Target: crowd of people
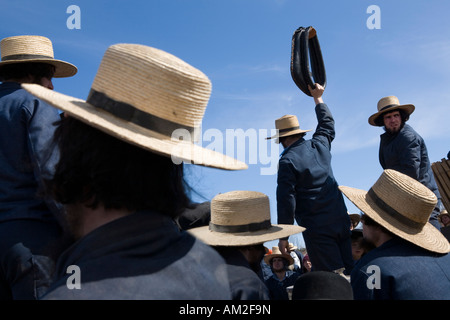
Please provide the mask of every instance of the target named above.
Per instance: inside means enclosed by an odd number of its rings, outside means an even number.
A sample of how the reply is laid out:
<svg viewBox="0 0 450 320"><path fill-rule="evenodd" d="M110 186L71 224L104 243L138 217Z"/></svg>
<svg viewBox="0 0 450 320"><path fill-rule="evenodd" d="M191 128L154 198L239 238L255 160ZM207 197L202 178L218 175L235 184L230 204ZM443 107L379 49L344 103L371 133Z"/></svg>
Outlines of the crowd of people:
<svg viewBox="0 0 450 320"><path fill-rule="evenodd" d="M449 224L431 168L424 140L406 123L416 107L410 104L401 106L396 96L384 97L378 103L378 111L368 118L371 125L383 127L379 155L383 173L368 191L338 185L332 172L331 145L335 136L334 117L322 98L325 88L319 84L309 88L315 107L318 124L311 139L304 139L309 130L301 129L296 115L285 115L274 122L278 133L270 138L284 147L279 162L277 184L277 224L272 224L268 195L254 191L233 191L219 194L206 203L194 204L188 196L184 179L183 163L172 160L179 159L198 165L225 170L242 170L248 167L245 163L185 140L173 140L172 132L180 128L192 133L199 127L211 93L211 82L205 74L179 58L159 49L137 44L114 44L106 50L86 100L65 95L54 90L52 78L71 77L77 73L77 66L54 58L51 39L39 36L14 36L0 40L0 300L126 299L195 300L414 299L450 299L450 245L442 230ZM289 236L303 234L306 252L300 252L289 240ZM344 201L344 195L361 210L361 214L349 214ZM278 245L269 250L263 244L278 239Z"/></svg>

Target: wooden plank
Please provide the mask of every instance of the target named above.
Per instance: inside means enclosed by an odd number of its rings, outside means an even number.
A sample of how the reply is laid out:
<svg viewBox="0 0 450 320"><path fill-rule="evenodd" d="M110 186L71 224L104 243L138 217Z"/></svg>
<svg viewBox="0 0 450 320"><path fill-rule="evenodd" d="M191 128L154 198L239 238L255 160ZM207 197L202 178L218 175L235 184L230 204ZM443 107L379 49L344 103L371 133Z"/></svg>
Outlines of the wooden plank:
<svg viewBox="0 0 450 320"><path fill-rule="evenodd" d="M441 166L443 170L445 173L445 177L441 178L446 181L447 181L447 185L450 186L450 160L444 159L442 159L441 164ZM445 204L443 199L442 201L443 203L448 212L450 209L450 193L447 193L445 202Z"/></svg>
<svg viewBox="0 0 450 320"><path fill-rule="evenodd" d="M450 180L449 176L445 173L445 169L442 168L442 163L440 162L436 162L432 164L432 170L434 174L436 182L437 182L439 191L441 195L442 201L444 206L448 211L450 208Z"/></svg>
<svg viewBox="0 0 450 320"><path fill-rule="evenodd" d="M447 178L450 179L450 160L442 159L441 163L442 167L443 168L445 173L446 173Z"/></svg>
<svg viewBox="0 0 450 320"><path fill-rule="evenodd" d="M436 167L438 174L439 179L441 183L442 188L445 190L446 195L450 197L450 182L448 177L445 173L443 169L441 164L440 164L436 166Z"/></svg>

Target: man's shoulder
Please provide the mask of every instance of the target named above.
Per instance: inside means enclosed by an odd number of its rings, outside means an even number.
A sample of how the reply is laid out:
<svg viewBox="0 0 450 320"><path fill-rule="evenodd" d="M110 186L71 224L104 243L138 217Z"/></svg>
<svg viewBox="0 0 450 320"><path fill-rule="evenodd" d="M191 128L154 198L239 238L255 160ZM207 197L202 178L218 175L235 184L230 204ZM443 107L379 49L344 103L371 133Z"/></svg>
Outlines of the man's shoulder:
<svg viewBox="0 0 450 320"><path fill-rule="evenodd" d="M409 125L405 124L403 128L395 135L392 135L386 132L381 135L381 140L384 141L390 141L401 144L401 145L405 145L408 143L418 140L423 141L422 137Z"/></svg>
<svg viewBox="0 0 450 320"><path fill-rule="evenodd" d="M407 124L406 123L400 132L400 135L407 138L415 138L413 139L420 138L421 140L421 137L414 128Z"/></svg>
<svg viewBox="0 0 450 320"><path fill-rule="evenodd" d="M42 101L41 101L24 89L23 89L19 83L4 83L0 85L0 97L2 100L2 104L10 104L19 105L27 107L29 106L33 106L36 101L38 101L42 104L46 104Z"/></svg>

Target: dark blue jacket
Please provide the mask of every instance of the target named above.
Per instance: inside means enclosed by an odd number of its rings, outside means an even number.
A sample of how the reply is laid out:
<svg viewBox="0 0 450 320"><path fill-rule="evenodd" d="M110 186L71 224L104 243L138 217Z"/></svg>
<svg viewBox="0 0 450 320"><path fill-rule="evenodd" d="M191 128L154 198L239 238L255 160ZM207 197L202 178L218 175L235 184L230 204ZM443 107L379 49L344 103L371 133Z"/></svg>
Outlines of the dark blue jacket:
<svg viewBox="0 0 450 320"><path fill-rule="evenodd" d="M437 218L440 212L440 194L432 170L430 161L425 143L422 137L409 125L405 124L403 128L398 133L393 135L386 132L380 136L379 157L379 161L383 169L393 169L409 176L420 182L433 191L439 200L439 202L430 219L430 222L437 227L440 228Z"/></svg>
<svg viewBox="0 0 450 320"><path fill-rule="evenodd" d="M417 246L405 240L396 237L388 241L364 255L354 268L351 274L351 283L356 300L417 300L450 300L450 255L434 253ZM375 287L379 274L379 288ZM374 270L374 266L379 268L379 272Z"/></svg>
<svg viewBox="0 0 450 320"><path fill-rule="evenodd" d="M248 262L242 253L237 248L221 246L215 248L225 260L227 264L228 275L232 294L232 300L270 300L268 289L263 281L256 272L252 270Z"/></svg>
<svg viewBox="0 0 450 320"><path fill-rule="evenodd" d="M289 296L287 290L287 288L294 285L296 280L302 274L295 271L287 270L286 275L284 279L280 281L276 275L274 274L264 281L266 285L269 290L271 300L289 300Z"/></svg>
<svg viewBox="0 0 450 320"><path fill-rule="evenodd" d="M54 108L36 98L23 89L19 83L12 82L0 83L0 222L18 219L55 220L53 215L59 215L60 211L58 205L51 201L46 202L36 195L41 187L42 178L51 176L56 159L56 154L49 154L48 143L52 138L55 128L54 123L60 119L58 111Z"/></svg>
<svg viewBox="0 0 450 320"><path fill-rule="evenodd" d="M59 256L56 267L55 281L43 299L120 300L228 300L232 300L225 261L214 249L193 237L185 231L180 231L172 219L159 213L148 211L140 211L118 219L97 228L76 242ZM80 288L75 288L78 283Z"/></svg>
<svg viewBox="0 0 450 320"><path fill-rule="evenodd" d="M326 104L322 103L315 107L318 124L312 139L308 140L302 138L285 149L279 161L277 184L277 207L279 224L293 224L295 218L298 224L311 231L320 229L322 226L340 222L350 226L350 222L343 196L338 188L338 184L332 172L331 159L331 143L335 137L334 120Z"/></svg>

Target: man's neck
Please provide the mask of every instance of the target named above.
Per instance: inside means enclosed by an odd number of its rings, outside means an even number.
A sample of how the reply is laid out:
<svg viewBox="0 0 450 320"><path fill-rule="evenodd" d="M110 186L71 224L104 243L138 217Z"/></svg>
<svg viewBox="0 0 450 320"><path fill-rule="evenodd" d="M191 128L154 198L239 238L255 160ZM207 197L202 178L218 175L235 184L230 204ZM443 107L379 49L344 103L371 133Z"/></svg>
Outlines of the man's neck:
<svg viewBox="0 0 450 320"><path fill-rule="evenodd" d="M392 239L392 236L389 234L382 231L381 230L378 234L378 235L373 241L375 246L378 247L385 243L386 242Z"/></svg>
<svg viewBox="0 0 450 320"><path fill-rule="evenodd" d="M274 271L274 273L281 282L285 277L286 273L286 272L287 271L284 270L280 271Z"/></svg>
<svg viewBox="0 0 450 320"><path fill-rule="evenodd" d="M301 139L302 138L293 138L289 137L289 139L286 139L283 144L284 149L285 149L289 147L293 144Z"/></svg>
<svg viewBox="0 0 450 320"><path fill-rule="evenodd" d="M13 82L22 84L23 83L33 83L33 78L30 76L22 78L14 78L6 79L2 82Z"/></svg>
<svg viewBox="0 0 450 320"><path fill-rule="evenodd" d="M88 207L84 205L77 205L71 208L73 211L69 212L69 215L76 215L79 222L75 227L76 230L73 230L77 238L82 237L103 225L123 217L132 213L133 212L123 209L105 209L102 205L94 209Z"/></svg>

